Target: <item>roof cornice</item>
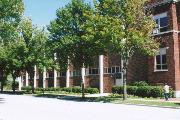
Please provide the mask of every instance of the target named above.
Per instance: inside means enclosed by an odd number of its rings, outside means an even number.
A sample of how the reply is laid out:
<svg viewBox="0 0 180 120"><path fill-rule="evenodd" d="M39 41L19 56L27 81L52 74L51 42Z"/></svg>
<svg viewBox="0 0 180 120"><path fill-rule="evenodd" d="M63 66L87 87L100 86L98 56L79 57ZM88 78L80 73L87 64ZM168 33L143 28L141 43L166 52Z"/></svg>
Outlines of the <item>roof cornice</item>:
<svg viewBox="0 0 180 120"><path fill-rule="evenodd" d="M170 3L174 2L172 3L180 2L180 0L163 0L163 1L155 3L150 4L145 7L147 8L151 8L159 6Z"/></svg>

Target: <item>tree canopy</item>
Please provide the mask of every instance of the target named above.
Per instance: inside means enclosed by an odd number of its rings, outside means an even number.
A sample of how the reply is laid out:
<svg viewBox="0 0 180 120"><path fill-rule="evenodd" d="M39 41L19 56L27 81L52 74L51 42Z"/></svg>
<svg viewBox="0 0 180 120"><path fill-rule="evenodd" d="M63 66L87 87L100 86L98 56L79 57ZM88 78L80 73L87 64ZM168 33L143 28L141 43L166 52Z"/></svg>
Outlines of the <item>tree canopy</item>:
<svg viewBox="0 0 180 120"><path fill-rule="evenodd" d="M92 41L88 38L85 37L87 33L87 32L84 28L86 25L89 18L86 14L89 13L93 14L94 11L90 5L86 3L82 0L72 0L72 2L67 5L63 8L59 9L56 13L57 17L54 21L53 20L48 28L50 32L52 41L53 41L55 46L55 51L59 57L58 58L59 64L62 68L66 68L68 63L68 58L74 66L79 68L84 66L88 66L93 63L94 57L98 55L100 51L100 47L97 43Z"/></svg>

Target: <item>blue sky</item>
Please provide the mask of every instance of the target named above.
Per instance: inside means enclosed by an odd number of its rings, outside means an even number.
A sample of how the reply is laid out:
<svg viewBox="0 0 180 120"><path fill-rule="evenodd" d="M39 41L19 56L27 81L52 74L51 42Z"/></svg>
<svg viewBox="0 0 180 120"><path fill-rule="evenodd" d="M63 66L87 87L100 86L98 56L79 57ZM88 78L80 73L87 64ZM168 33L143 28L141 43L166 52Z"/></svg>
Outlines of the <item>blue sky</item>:
<svg viewBox="0 0 180 120"><path fill-rule="evenodd" d="M48 25L50 22L52 20L56 18L56 10L59 8L61 8L70 2L72 0L24 0L25 8L25 14L24 14L26 17L30 17L32 20L34 22L32 23L41 27ZM86 1L90 2L90 1L92 2L93 0L86 0Z"/></svg>

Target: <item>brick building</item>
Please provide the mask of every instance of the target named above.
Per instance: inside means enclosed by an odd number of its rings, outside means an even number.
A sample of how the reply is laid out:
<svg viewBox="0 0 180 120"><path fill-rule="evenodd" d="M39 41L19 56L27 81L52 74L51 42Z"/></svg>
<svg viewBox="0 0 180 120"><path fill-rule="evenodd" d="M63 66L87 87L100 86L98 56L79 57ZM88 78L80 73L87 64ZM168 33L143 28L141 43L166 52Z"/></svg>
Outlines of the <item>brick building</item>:
<svg viewBox="0 0 180 120"><path fill-rule="evenodd" d="M180 0L151 0L146 7L151 8L154 17L153 17L157 24L157 25L153 32L155 39L161 43L160 47L159 52L155 57L149 57L141 55L135 55L130 61L127 78L128 82L140 80L147 80L150 84L157 85L162 84L166 82L175 90L175 96L180 98L180 42L179 44L180 38ZM56 70L52 71L44 70L43 74L39 74L35 67L36 74L34 77L34 87L40 86L43 87L61 87L80 86L82 81L84 81L86 87L98 87L101 93L106 92L111 92L112 85L122 85L121 63L120 56L114 55L108 55L106 56L100 55L98 59L95 61L95 65L89 68L82 68L81 70L73 69L73 66L69 66L68 70L65 72L57 72ZM29 86L28 73L23 78L23 85Z"/></svg>

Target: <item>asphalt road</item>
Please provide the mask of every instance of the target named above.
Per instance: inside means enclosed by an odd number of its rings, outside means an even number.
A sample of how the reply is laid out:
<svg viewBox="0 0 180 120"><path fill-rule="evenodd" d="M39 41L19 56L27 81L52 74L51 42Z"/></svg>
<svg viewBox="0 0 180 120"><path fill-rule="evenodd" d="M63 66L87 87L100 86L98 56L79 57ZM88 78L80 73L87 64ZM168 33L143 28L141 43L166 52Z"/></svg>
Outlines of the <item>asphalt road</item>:
<svg viewBox="0 0 180 120"><path fill-rule="evenodd" d="M113 104L105 103L83 102L78 102L61 100L48 98L39 98L30 96L10 95L4 95L0 94L0 120L180 120L180 109L161 108L153 107L140 106L130 105Z"/></svg>

